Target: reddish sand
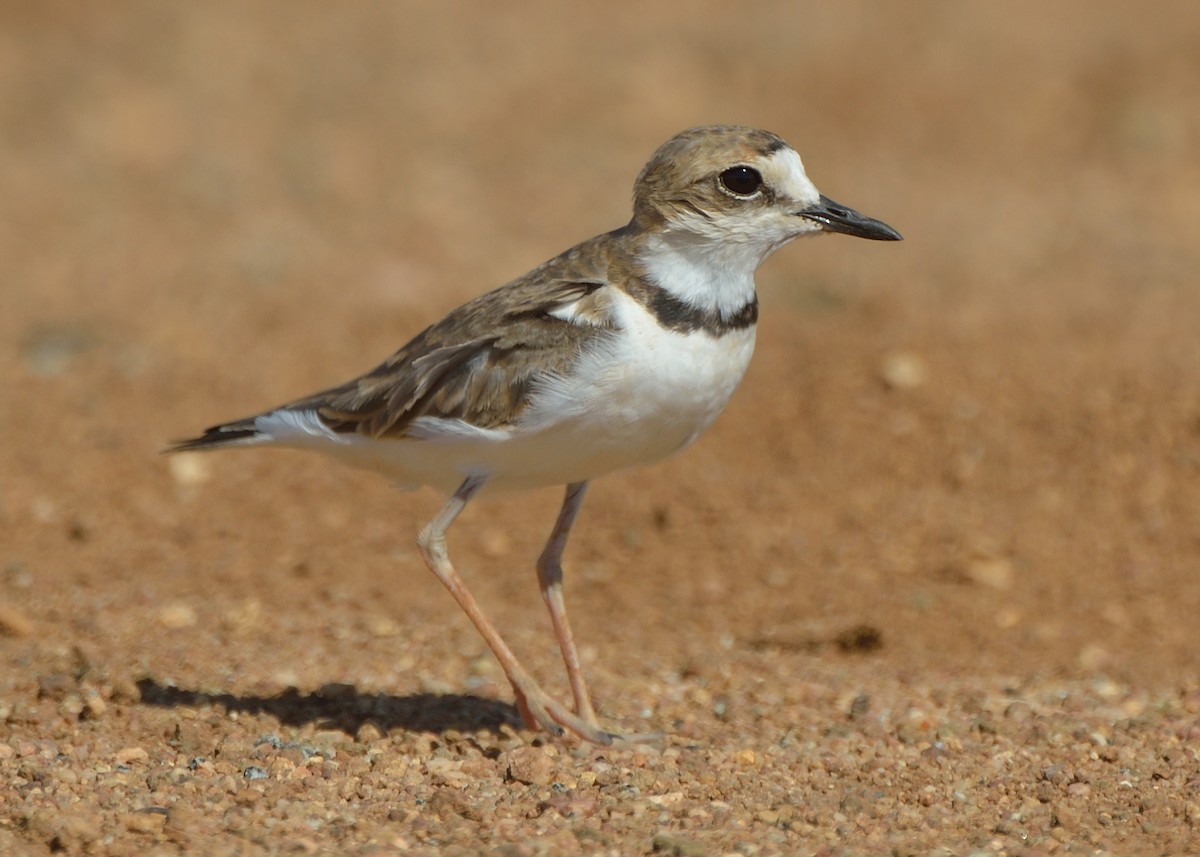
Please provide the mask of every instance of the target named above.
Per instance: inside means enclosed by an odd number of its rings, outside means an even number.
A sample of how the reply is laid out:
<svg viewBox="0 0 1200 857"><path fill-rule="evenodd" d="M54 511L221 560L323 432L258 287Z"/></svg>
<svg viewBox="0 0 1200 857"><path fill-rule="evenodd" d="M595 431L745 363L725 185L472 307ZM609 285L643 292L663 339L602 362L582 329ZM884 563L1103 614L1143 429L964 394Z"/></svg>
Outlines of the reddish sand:
<svg viewBox="0 0 1200 857"><path fill-rule="evenodd" d="M545 2L502 11L473 4L9 4L0 33L0 420L0 854L1133 854L1200 853L1200 240L1200 4L1031 4L711 3L598 9ZM650 151L680 128L719 120L768 126L796 144L822 191L902 230L902 245L831 238L788 246L760 272L759 354L726 415L684 456L595 483L567 556L567 596L602 717L616 729L668 731L661 745L603 751L517 729L509 689L481 641L421 563L412 536L443 502L300 453L265 452L167 459L164 443L364 371L443 311L628 216L629 185ZM472 506L451 533L451 555L519 654L556 694L566 690L532 569L560 497L550 490Z"/></svg>

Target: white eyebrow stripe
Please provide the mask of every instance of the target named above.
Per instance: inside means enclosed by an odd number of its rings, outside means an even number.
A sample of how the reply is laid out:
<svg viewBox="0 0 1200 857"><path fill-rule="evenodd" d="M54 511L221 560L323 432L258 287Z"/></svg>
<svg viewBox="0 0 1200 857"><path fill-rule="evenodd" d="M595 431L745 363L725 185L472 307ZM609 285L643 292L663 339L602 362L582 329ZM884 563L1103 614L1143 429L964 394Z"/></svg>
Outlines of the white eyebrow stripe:
<svg viewBox="0 0 1200 857"><path fill-rule="evenodd" d="M784 147L772 153L763 160L763 174L768 184L780 194L805 206L818 204L820 197L820 193L808 178L799 154L791 147Z"/></svg>

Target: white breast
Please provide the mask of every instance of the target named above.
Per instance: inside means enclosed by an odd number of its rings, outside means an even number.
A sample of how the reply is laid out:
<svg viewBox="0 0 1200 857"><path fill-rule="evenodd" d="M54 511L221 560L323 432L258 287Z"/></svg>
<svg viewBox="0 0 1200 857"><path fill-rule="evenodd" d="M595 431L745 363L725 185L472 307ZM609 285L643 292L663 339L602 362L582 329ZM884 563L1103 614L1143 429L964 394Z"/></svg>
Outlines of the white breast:
<svg viewBox="0 0 1200 857"><path fill-rule="evenodd" d="M682 333L666 329L637 301L619 292L615 300L614 317L621 329L602 346L583 355L569 376L552 377L539 388L517 434L506 446L528 437L536 455L524 464L545 473L547 482L576 481L637 464L658 460L689 445L720 415L743 376L752 355L755 338L753 327L716 337L702 332ZM551 471L564 478L548 478Z"/></svg>

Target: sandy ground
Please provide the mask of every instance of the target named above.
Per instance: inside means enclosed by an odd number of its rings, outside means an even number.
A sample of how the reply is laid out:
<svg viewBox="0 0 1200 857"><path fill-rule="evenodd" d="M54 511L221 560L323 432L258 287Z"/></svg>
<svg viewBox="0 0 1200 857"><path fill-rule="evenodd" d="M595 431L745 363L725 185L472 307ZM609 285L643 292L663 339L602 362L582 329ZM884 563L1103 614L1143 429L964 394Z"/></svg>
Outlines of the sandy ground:
<svg viewBox="0 0 1200 857"><path fill-rule="evenodd" d="M473 4L8 3L0 12L0 854L49 854L1200 854L1200 158L1200 4L1056 3L659 3L588 9L547 2L506 10ZM295 452L166 459L165 442L349 377L371 366L439 314L587 236L626 222L631 181L650 151L680 128L719 120L766 126L791 139L826 194L894 224L908 239L899 245L830 238L787 247L761 270L759 354L726 415L684 456L595 483L568 555L568 598L601 714L615 729L668 731L655 746L594 750L517 727L509 689L480 640L419 561L412 536L443 502ZM558 694L566 690L531 568L560 498L550 490L471 507L450 536L458 564L526 664Z"/></svg>

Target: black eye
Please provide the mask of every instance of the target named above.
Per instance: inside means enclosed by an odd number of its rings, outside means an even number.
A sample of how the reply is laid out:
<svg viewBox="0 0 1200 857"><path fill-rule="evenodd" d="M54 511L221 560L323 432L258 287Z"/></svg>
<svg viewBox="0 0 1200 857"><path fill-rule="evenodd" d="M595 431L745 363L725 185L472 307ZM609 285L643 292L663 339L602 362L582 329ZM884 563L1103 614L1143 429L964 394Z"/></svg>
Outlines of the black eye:
<svg viewBox="0 0 1200 857"><path fill-rule="evenodd" d="M762 184L762 177L758 171L748 166L737 166L726 170L720 174L720 182L729 191L740 196L749 196L758 191Z"/></svg>

